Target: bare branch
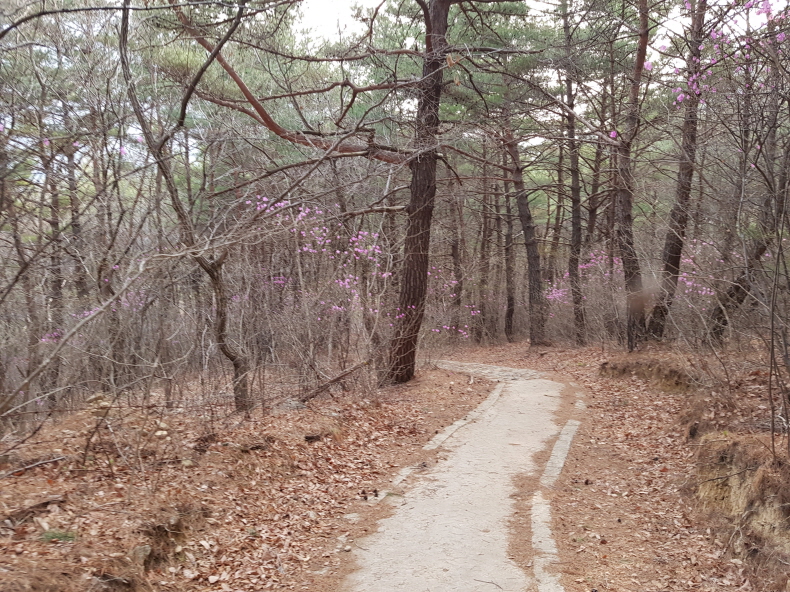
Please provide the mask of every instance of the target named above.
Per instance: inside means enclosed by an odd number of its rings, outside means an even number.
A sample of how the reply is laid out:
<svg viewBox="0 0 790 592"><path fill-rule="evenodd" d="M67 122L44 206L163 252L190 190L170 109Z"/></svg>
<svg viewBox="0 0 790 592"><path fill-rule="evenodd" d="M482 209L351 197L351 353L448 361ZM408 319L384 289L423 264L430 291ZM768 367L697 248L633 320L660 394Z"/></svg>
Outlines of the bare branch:
<svg viewBox="0 0 790 592"><path fill-rule="evenodd" d="M362 210L359 210L343 213L340 217L344 219L371 213L393 213L405 211L406 206L384 206L382 207L375 207Z"/></svg>
<svg viewBox="0 0 790 592"><path fill-rule="evenodd" d="M216 60L231 78L257 114L265 127L278 136L293 143L324 150L333 150L344 153L353 152L364 152L367 157L394 164L402 164L409 159L397 152L380 149L372 144L367 146L358 144L348 143L337 144L330 141L311 137L303 133L290 131L278 124L255 96L232 66L225 60L221 53L216 53ZM195 40L199 44L210 53L214 52L214 48L192 24L181 9L173 3L175 13L185 29Z"/></svg>
<svg viewBox="0 0 790 592"><path fill-rule="evenodd" d="M34 20L48 16L63 14L90 12L98 12L117 11L122 8L119 6L100 6L96 7L70 8L46 10L31 14L12 23L0 32L0 42L9 33L22 25ZM213 0L205 1L197 0L175 5L178 7L207 6L218 6L228 8L235 8L237 3L229 3ZM127 7L131 11L143 11L168 10L174 6L146 6L140 7Z"/></svg>

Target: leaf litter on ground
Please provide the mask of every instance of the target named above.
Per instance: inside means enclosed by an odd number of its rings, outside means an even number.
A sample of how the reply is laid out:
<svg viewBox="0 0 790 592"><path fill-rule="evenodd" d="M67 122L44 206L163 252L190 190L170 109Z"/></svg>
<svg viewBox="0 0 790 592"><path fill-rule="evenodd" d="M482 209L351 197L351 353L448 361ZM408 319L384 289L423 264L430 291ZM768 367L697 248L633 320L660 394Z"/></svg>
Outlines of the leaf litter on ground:
<svg viewBox="0 0 790 592"><path fill-rule="evenodd" d="M421 447L436 433L478 405L490 393L491 383L442 370L423 368L414 382L364 395L324 395L310 402L307 408L267 414L208 428L200 418L178 410L160 411L157 418L118 414L99 430L89 409L48 425L16 451L12 470L62 455L66 460L38 465L0 480L0 587L4 590L63 591L108 588L114 580L128 582L128 589L178 591L292 589L338 592L344 575L354 568L351 551L387 508L375 503L402 466L427 466L433 460ZM710 515L692 495L697 474L695 451L683 418L689 406L687 393L665 391L636 376L613 378L599 375L600 364L614 356L595 348L562 350L509 345L459 350L453 359L542 371L578 381L586 389L587 411L564 470L551 495L564 586L570 592L592 591L766 590L749 566L733 554L726 530L710 524ZM764 422L759 403L760 374L743 372L744 401L705 404L713 429Z"/></svg>
<svg viewBox="0 0 790 592"><path fill-rule="evenodd" d="M256 413L248 420L209 428L197 417L174 410L159 411L158 418L140 418L138 413L119 410L96 429L96 417L89 408L48 425L15 451L11 471L54 453L66 459L17 472L0 482L0 518L6 520L0 532L0 587L4 590L81 590L125 582L127 589L192 591L199 590L319 589L330 584L349 561L350 531L363 528L353 517L366 510L401 467L426 461L422 447L437 431L463 416L489 394L490 384L483 380L469 384L465 376L441 370L424 369L410 384L380 389L376 393L321 395L304 408L275 413Z"/></svg>

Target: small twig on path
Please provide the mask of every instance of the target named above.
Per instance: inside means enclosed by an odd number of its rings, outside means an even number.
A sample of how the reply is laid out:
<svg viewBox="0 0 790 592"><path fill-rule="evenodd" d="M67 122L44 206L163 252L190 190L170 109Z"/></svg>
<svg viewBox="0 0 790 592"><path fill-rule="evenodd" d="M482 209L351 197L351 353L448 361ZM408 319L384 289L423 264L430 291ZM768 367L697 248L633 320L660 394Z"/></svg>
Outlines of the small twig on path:
<svg viewBox="0 0 790 592"><path fill-rule="evenodd" d="M360 546L355 542L354 541L354 545L358 548L365 551L369 551L369 549L364 548Z"/></svg>
<svg viewBox="0 0 790 592"><path fill-rule="evenodd" d="M2 475L0 475L0 479L3 479L12 475L16 475L18 473L23 473L28 470L42 465L56 462L67 459L64 455L56 458L40 461L27 466L16 469L8 472Z"/></svg>
<svg viewBox="0 0 790 592"><path fill-rule="evenodd" d="M486 583L494 585L501 590L503 590L503 588L494 582L492 581L487 581L476 579L473 580L478 582L485 583Z"/></svg>

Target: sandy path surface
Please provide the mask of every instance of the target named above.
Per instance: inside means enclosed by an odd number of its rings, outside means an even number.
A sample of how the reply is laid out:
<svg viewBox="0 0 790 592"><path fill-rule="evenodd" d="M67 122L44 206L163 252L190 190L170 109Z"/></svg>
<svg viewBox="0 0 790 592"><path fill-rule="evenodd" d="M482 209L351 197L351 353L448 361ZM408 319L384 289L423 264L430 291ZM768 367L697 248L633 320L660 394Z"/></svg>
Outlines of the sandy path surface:
<svg viewBox="0 0 790 592"><path fill-rule="evenodd" d="M561 590L554 577L543 568L554 547L547 524L548 514L538 518L539 536L551 542L548 546L533 539L536 553L535 577L519 568L507 554L510 535L508 522L514 511L514 478L518 475L538 473L543 467L536 467L532 459L563 428L554 423L553 416L559 406L563 384L541 378L537 372L476 364L440 362L440 367L475 374L502 382L476 410L437 436L426 448L441 447L439 463L416 476L404 497L389 496L398 505L394 514L380 522L377 533L359 541L355 553L360 569L349 576L345 586L348 591L473 592L520 592L528 589ZM543 476L556 471L551 462Z"/></svg>

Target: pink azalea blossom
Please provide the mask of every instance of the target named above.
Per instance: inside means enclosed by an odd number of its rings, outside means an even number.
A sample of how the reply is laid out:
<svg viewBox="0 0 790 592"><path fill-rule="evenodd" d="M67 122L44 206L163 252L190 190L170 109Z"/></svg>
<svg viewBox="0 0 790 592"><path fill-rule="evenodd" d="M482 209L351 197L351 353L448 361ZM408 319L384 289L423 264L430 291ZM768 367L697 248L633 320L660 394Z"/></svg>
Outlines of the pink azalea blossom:
<svg viewBox="0 0 790 592"><path fill-rule="evenodd" d="M646 61L644 64L644 66L645 70L650 71L652 71L653 67L653 66L652 62Z"/></svg>
<svg viewBox="0 0 790 592"><path fill-rule="evenodd" d="M611 131L609 135L610 137L610 138L614 139L617 138L617 132L615 131Z"/></svg>

